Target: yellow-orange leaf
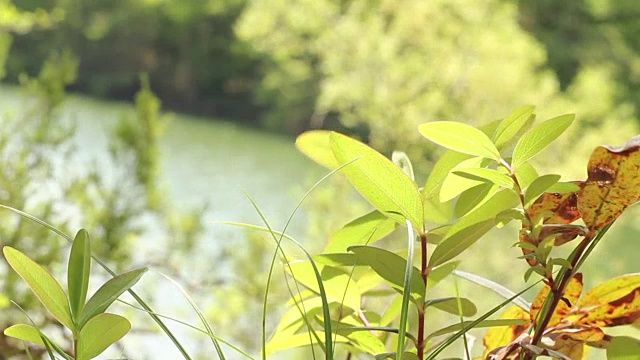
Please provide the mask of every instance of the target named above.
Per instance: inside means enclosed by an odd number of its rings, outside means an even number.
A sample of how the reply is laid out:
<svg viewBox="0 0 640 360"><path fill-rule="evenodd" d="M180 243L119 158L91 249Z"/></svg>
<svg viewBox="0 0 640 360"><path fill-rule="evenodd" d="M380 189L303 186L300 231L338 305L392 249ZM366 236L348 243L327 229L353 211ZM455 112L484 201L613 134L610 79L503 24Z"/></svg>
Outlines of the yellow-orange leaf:
<svg viewBox="0 0 640 360"><path fill-rule="evenodd" d="M640 318L640 286L621 298L614 300L591 309L585 309L587 313L577 320L577 323L594 326L613 326L631 324Z"/></svg>
<svg viewBox="0 0 640 360"><path fill-rule="evenodd" d="M492 327L487 331L483 340L485 347L485 353L483 356L484 359L493 350L506 345L514 341L529 328L529 324L524 325L505 327ZM515 305L508 308L499 319L518 319L529 320L529 314L518 306Z"/></svg>
<svg viewBox="0 0 640 360"><path fill-rule="evenodd" d="M593 152L588 163L588 178L578 195L578 208L583 219L588 228L593 231L601 228L614 221L630 205L637 201L640 197L640 136L634 136L622 146L599 146Z"/></svg>
<svg viewBox="0 0 640 360"><path fill-rule="evenodd" d="M640 273L635 274L629 274L614 278L606 281L589 290L579 302L579 308L585 308L602 305L621 298L631 293L640 287Z"/></svg>
<svg viewBox="0 0 640 360"><path fill-rule="evenodd" d="M571 309L577 302L583 290L582 274L578 272L569 282L566 287L564 293L563 300L559 302L552 317L547 326L551 327L558 324L564 317L570 313ZM531 321L535 322L541 308L542 308L550 290L549 286L545 286L537 295L531 306L530 313L530 317Z"/></svg>

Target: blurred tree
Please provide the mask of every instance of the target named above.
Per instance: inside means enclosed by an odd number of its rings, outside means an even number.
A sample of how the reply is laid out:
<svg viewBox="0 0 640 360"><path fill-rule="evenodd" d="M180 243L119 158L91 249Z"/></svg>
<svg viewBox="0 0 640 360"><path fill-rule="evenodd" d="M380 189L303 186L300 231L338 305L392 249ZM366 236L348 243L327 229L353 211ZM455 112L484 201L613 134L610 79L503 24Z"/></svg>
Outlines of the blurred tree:
<svg viewBox="0 0 640 360"><path fill-rule="evenodd" d="M588 71L595 66L607 67L608 75L618 84L617 98L619 102L631 102L637 112L640 107L640 36L640 3L632 1L600 0L554 1L550 0L533 1L518 0L520 24L544 45L549 55L548 67L556 73L563 89L568 88L577 77L579 72L584 69Z"/></svg>
<svg viewBox="0 0 640 360"><path fill-rule="evenodd" d="M8 63L8 71L14 81L19 73L35 74L40 63L52 49L69 48L80 60L78 80L71 88L97 96L131 100L138 87L138 73L147 72L157 94L167 106L173 109L252 121L259 108L251 106L250 91L256 61L242 44L235 41L232 26L244 5L244 0L124 0L102 1L66 0L22 0L15 3L23 10L46 9L63 17L52 30L33 31L15 38L13 51Z"/></svg>

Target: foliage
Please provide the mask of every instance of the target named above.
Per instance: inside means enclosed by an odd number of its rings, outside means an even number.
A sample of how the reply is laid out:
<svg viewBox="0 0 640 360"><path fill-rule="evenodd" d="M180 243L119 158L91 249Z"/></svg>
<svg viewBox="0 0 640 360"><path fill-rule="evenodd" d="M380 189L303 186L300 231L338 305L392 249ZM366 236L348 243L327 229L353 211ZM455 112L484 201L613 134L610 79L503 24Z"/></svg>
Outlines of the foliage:
<svg viewBox="0 0 640 360"><path fill-rule="evenodd" d="M434 359L443 350L437 338L445 336L444 343L448 345L508 302L500 304L474 322L464 322L464 317L476 315L472 300L457 296L430 298L433 286L455 272L456 259L494 227L516 220L522 223L518 245L530 267L524 279L536 272L546 285L529 308L512 310L488 332L485 339L487 359L530 359L542 354L564 359L582 358L585 346L609 347L608 354L620 354L622 341L604 333L600 327L630 324L638 318L634 274L614 279L597 286L580 299L582 275L578 270L615 219L640 197L636 185L638 140L634 138L622 147L597 147L589 163L589 178L583 182L560 182L557 175L537 175L530 161L563 133L573 123L573 115L562 115L534 125L533 107L522 107L505 118L478 129L461 123L433 122L420 125L420 134L451 150L435 165L425 187L419 189L407 172L364 144L340 134L324 131L315 131L300 136L296 144L306 155L331 168L337 168L376 210L345 226L339 247L329 245L330 251L314 257L312 262L286 258L285 269L293 279L308 290L291 290L291 308L283 317L267 347L269 353L292 347L322 343L315 333L323 331L315 326L331 321L337 337L333 339L351 354L366 353L383 358L387 356L399 358L404 351L409 358ZM380 228L385 218L399 226L407 219L420 244L419 259L406 275L403 271L414 253L388 251L373 244L390 232ZM438 309L457 315L462 325L454 330L437 330L426 334L427 315ZM409 299L414 309L407 336L411 344L392 353L386 349L394 342L388 334L403 332L406 311L400 307L400 299ZM318 289L308 264L318 263L332 316L330 320L319 312ZM554 248L581 238L567 258L555 255ZM443 199L443 192L450 187L449 183L456 183L456 193ZM422 211L437 206L442 211ZM582 217L584 225L572 224Z"/></svg>
<svg viewBox="0 0 640 360"><path fill-rule="evenodd" d="M137 283L147 269L143 268L118 275L105 283L87 300L87 294L91 269L91 255L89 235L85 230L80 230L74 240L68 265L67 295L58 282L43 268L19 251L7 246L3 248L4 255L10 266L22 277L44 306L55 318L73 333L73 344L71 354L66 353L61 346L55 343L34 326L23 324L14 325L4 330L4 335L46 346L49 349L54 349L58 354L66 359L88 360L97 356L113 343L117 341L129 332L131 325L128 320L121 316L104 312L108 307L124 292Z"/></svg>

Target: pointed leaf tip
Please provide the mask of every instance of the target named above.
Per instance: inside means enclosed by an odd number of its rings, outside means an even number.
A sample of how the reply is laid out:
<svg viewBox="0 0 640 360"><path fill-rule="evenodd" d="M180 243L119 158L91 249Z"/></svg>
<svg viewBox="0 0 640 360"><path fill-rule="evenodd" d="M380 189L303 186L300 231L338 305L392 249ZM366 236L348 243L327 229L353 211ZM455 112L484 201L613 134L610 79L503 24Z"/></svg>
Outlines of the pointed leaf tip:
<svg viewBox="0 0 640 360"><path fill-rule="evenodd" d="M90 275L90 271L91 257L89 236L87 230L81 229L76 235L72 246L68 266L68 289L70 309L74 320L78 320L85 303L87 294Z"/></svg>
<svg viewBox="0 0 640 360"><path fill-rule="evenodd" d="M566 114L546 121L538 125L526 133L517 143L512 156L512 167L516 168L535 156L555 140L571 125L575 118L575 114Z"/></svg>

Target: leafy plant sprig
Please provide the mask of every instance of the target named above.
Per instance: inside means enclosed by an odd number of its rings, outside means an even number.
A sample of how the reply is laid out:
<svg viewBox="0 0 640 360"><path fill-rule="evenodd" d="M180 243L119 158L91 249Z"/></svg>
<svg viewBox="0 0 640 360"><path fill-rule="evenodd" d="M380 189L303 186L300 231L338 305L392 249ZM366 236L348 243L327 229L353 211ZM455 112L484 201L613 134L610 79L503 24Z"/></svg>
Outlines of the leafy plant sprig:
<svg viewBox="0 0 640 360"><path fill-rule="evenodd" d="M72 246L68 264L67 294L53 276L23 253L11 247L5 246L2 251L11 268L21 276L50 314L72 332L73 342L71 354L64 352L62 347L56 344L35 326L23 324L18 324L5 329L4 334L22 340L52 347L59 355L67 359L86 360L94 358L129 332L132 324L122 316L104 312L122 293L134 286L148 269L142 268L124 273L112 278L105 283L86 301L91 268L90 238L86 230L82 229L76 235Z"/></svg>

